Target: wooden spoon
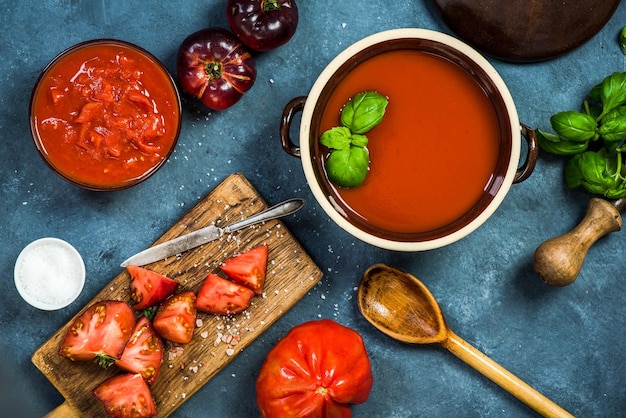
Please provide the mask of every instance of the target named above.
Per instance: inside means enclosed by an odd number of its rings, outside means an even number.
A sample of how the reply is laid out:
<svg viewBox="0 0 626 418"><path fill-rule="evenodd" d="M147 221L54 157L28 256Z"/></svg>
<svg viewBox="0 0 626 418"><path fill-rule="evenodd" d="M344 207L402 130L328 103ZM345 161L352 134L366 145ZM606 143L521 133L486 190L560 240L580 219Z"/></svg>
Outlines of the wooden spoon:
<svg viewBox="0 0 626 418"><path fill-rule="evenodd" d="M626 199L611 201L598 198L592 198L588 205L587 211L582 221L572 230L560 236L549 239L537 247L533 257L534 269L542 280L551 285L561 287L572 283L580 273L586 255L591 246L601 237L611 232L619 231L622 226L622 219L620 214L626 207Z"/></svg>
<svg viewBox="0 0 626 418"><path fill-rule="evenodd" d="M367 269L363 275L358 290L358 302L361 312L368 321L382 332L399 341L416 344L436 344L445 348L536 411L546 417L573 417L569 413L479 351L450 330L436 300L426 287L415 277L407 273L383 264L376 264Z"/></svg>

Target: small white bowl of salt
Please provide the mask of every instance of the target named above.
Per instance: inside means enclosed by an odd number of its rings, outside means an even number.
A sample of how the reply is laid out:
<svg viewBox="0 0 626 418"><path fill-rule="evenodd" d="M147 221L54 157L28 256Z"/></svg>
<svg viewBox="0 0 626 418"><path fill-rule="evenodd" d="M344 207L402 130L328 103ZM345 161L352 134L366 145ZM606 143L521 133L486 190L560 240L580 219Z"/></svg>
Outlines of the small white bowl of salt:
<svg viewBox="0 0 626 418"><path fill-rule="evenodd" d="M21 297L28 303L34 307L43 310L57 310L67 306L77 298L83 289L85 278L85 267L82 257L72 245L60 239L47 237L39 239L26 246L19 255L15 263L14 276L15 285Z"/></svg>

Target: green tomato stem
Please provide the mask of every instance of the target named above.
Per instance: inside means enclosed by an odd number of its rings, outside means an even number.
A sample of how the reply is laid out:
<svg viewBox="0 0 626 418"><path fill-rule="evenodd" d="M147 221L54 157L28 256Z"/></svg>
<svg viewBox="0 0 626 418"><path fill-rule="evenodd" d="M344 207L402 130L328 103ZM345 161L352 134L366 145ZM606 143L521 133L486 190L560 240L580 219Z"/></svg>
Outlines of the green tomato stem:
<svg viewBox="0 0 626 418"><path fill-rule="evenodd" d="M211 83L213 79L218 79L221 77L222 73L222 65L218 62L216 61L212 61L205 64L205 71L209 78L209 79Z"/></svg>
<svg viewBox="0 0 626 418"><path fill-rule="evenodd" d="M265 12L269 12L276 11L280 10L280 5L277 0L263 0L261 3L262 10Z"/></svg>

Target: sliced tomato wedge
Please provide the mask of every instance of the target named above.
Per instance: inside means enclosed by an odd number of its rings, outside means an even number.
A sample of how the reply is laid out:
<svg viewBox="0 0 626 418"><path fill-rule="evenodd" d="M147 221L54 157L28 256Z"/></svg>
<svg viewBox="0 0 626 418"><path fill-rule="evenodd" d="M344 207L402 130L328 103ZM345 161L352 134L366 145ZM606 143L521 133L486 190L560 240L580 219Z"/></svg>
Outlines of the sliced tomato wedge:
<svg viewBox="0 0 626 418"><path fill-rule="evenodd" d="M255 294L253 290L239 284L223 278L215 274L211 273L204 281L199 290L196 298L195 305L198 310L209 313L220 315L224 315L238 313L249 307Z"/></svg>
<svg viewBox="0 0 626 418"><path fill-rule="evenodd" d="M93 395L102 403L108 415L113 418L124 418L128 417L137 418L145 418L157 416L157 409L152 394L148 385L140 374L125 373L113 376L100 384L92 391Z"/></svg>
<svg viewBox="0 0 626 418"><path fill-rule="evenodd" d="M71 323L60 346L58 353L62 356L74 361L91 361L96 359L101 366L105 368L112 364L120 355L134 328L136 322L133 309L126 302L109 300L95 303L86 308L84 312Z"/></svg>
<svg viewBox="0 0 626 418"><path fill-rule="evenodd" d="M159 308L153 320L153 325L157 333L163 338L175 343L186 344L191 341L195 327L196 315L197 311L194 304L196 297L194 291L184 291L167 298Z"/></svg>
<svg viewBox="0 0 626 418"><path fill-rule="evenodd" d="M268 246L263 244L230 258L223 262L220 267L223 272L230 278L238 283L251 289L258 295L263 294L263 288L266 276L267 263L268 259Z"/></svg>
<svg viewBox="0 0 626 418"><path fill-rule="evenodd" d="M120 357L115 363L120 368L128 372L141 374L148 384L151 385L155 382L158 376L163 358L163 343L161 339L157 334L149 319L143 315L137 322L135 328Z"/></svg>
<svg viewBox="0 0 626 418"><path fill-rule="evenodd" d="M131 290L131 297L134 303L133 309L137 311L149 308L157 305L162 302L174 293L177 289L179 285L177 281L160 274L144 268L136 266L126 266L131 278L130 288Z"/></svg>

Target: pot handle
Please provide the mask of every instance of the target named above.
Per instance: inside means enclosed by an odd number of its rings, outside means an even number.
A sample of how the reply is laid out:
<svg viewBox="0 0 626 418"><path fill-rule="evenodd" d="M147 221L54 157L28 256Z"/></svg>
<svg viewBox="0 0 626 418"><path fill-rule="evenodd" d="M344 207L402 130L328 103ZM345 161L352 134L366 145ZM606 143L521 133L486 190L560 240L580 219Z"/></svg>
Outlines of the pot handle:
<svg viewBox="0 0 626 418"><path fill-rule="evenodd" d="M291 140L290 133L291 125L295 114L303 110L307 97L308 96L301 96L295 98L288 102L283 111L280 123L280 136L283 149L290 155L296 157L300 157L300 147Z"/></svg>
<svg viewBox="0 0 626 418"><path fill-rule="evenodd" d="M527 179L532 173L535 167L538 158L539 150L536 135L534 130L528 126L522 123L520 123L521 134L526 140L528 144L528 152L524 164L518 168L512 183L519 183Z"/></svg>

